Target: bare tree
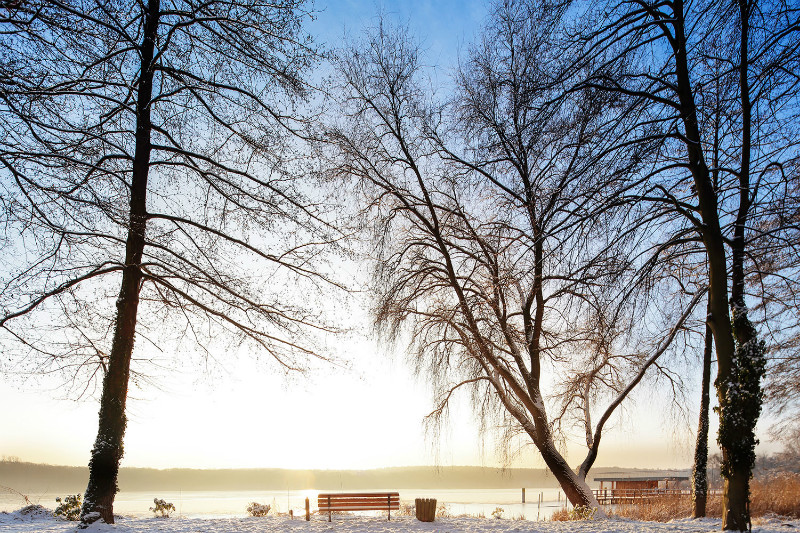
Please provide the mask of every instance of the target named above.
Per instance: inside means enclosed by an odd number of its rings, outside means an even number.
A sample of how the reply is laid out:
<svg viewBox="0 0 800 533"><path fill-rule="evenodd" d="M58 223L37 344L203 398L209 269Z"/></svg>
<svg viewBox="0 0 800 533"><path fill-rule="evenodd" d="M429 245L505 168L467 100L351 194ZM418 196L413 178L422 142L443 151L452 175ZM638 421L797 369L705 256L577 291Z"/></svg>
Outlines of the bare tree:
<svg viewBox="0 0 800 533"><path fill-rule="evenodd" d="M316 56L300 27L307 14L301 2L153 0L131 2L98 0L3 2L0 22L2 90L0 94L3 253L1 326L5 345L15 345L24 358L33 355L76 374L103 375L98 435L91 453L90 476L81 516L83 526L99 519L111 524L126 422L125 409L136 339L152 342L172 336L202 342L219 335L248 343L270 355L286 370L302 370L317 353L312 336L328 330L310 299L320 285L331 286L318 257L321 248L332 239L323 207L293 175L294 154L285 135L298 126L296 104L306 93L302 75Z"/></svg>
<svg viewBox="0 0 800 533"><path fill-rule="evenodd" d="M630 196L630 177L647 171L643 161L662 146L660 138L638 146L624 157L614 156L617 141L632 125L623 98L592 90L564 96L570 56L558 46L565 5L506 1L498 3L478 45L474 46L459 76L460 93L455 102L459 140L453 145L466 147L458 155L441 144L447 160L476 174L478 179L487 181L500 207L525 213L509 222L527 240L531 272L521 271L522 279L531 275L521 314L531 359L558 361L559 383L552 394L561 403L552 422L557 429L567 425L572 418L586 437L587 455L577 472L584 481L597 456L605 423L650 367L669 380L673 389L682 388L680 376L657 363L655 359L634 347L643 340L640 324L648 309L669 307L659 300L666 294L686 290L695 295L702 280L684 258L698 247L682 226L670 228L676 215L672 206L652 205ZM568 326L571 337L553 326L552 311L562 307L575 315ZM676 283L668 273L683 271L684 277ZM674 311L689 317L693 303L688 310L678 306ZM664 337L662 322L655 337ZM572 352L565 366L563 351Z"/></svg>
<svg viewBox="0 0 800 533"><path fill-rule="evenodd" d="M761 379L765 365L765 344L759 339L748 312L746 289L748 275L757 278L766 271L748 260L749 252L758 248L761 237L758 206L781 204L780 184L786 182L785 165L794 155L795 141L786 135L796 123L797 43L798 11L782 2L651 2L638 0L634 2L607 2L594 12L578 14L590 22L576 43L579 69L601 55L608 58L578 88L589 87L629 97L641 107L643 131L659 123L666 143L660 167L652 175L661 187L660 201L682 206L682 212L703 240L709 271L709 317L717 358L717 391L720 419L719 443L723 453L724 498L723 529L744 530L749 527L748 494L756 440L754 430L761 408ZM722 93L723 119L710 129L704 118L721 116L702 96L734 79L733 89ZM621 140L620 147L628 148L641 135ZM788 226L783 225L773 230L786 238Z"/></svg>
<svg viewBox="0 0 800 533"><path fill-rule="evenodd" d="M337 106L346 114L327 128L329 167L336 179L353 179L374 223L377 239L376 320L391 337L409 328L418 371L429 377L438 393L433 419L446 414L452 396L460 389L471 390L476 407L532 441L574 505L599 506L584 479L596 456L605 424L617 408L669 348L705 291L699 290L668 312L671 328L635 349L616 338L608 339L591 378L574 380L591 391L583 399L597 398L601 388L610 399L593 426L588 414L598 407L586 404L588 454L577 474L558 450L542 384L549 370L564 369L591 345L599 345L596 318L607 319L612 327L632 322L623 312L638 292L628 290L630 280L643 278L659 253L635 238L636 229L646 230L648 215L629 209L595 211L604 190L635 169L640 156L610 160L603 146L603 128L615 126L601 115L606 102L589 91L547 103L558 90L536 85L548 75L547 32L527 26L541 11L519 12L499 7L494 21L458 79L462 95L451 105L439 106L429 101L430 93L421 82L418 51L405 34L380 27L373 36L343 53L338 62L343 94Z"/></svg>

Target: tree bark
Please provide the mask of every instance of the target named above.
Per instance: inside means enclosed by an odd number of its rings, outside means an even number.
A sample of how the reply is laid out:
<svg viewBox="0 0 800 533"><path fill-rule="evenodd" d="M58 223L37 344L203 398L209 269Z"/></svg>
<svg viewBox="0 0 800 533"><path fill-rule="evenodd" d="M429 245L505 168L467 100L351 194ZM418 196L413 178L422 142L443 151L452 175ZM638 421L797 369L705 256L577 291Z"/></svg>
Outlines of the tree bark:
<svg viewBox="0 0 800 533"><path fill-rule="evenodd" d="M587 483L574 472L560 453L556 449L551 439L547 442L540 443L536 442L537 447L548 468L553 474L559 483L567 498L573 506L580 506L597 509L597 517L605 516L605 514Z"/></svg>
<svg viewBox="0 0 800 533"><path fill-rule="evenodd" d="M750 523L749 506L749 480L751 473L750 469L737 469L729 473L725 480L722 498L722 530L748 531ZM740 502L744 502L744 507L742 511L740 507Z"/></svg>
<svg viewBox="0 0 800 533"><path fill-rule="evenodd" d="M528 409L532 418L532 426L523 422L522 425L533 441L540 453L546 465L556 478L570 503L575 507L580 506L597 509L597 516L602 518L605 514L584 478L579 477L569 466L567 462L557 449L554 443L541 395L537 390L532 399L532 405ZM514 409L509 410L514 416Z"/></svg>
<svg viewBox="0 0 800 533"><path fill-rule="evenodd" d="M710 387L710 374L713 345L713 335L708 324L705 331L705 342L703 360L703 368L701 392L701 400L692 481L692 518L706 517L706 509L708 488L707 469L709 421Z"/></svg>
<svg viewBox="0 0 800 533"><path fill-rule="evenodd" d="M151 143L151 104L153 81L153 59L159 20L160 0L149 0L144 17L144 33L141 48L141 69L137 95L135 147L130 194L129 226L126 243L126 255L117 305L117 314L107 372L104 378L99 415L98 432L89 463L89 478L81 513L81 528L98 520L114 524L113 505L116 492L119 464L124 452L123 443L126 426L125 410L128 388L131 357L133 351L142 276L141 265L145 243L147 184L150 163Z"/></svg>

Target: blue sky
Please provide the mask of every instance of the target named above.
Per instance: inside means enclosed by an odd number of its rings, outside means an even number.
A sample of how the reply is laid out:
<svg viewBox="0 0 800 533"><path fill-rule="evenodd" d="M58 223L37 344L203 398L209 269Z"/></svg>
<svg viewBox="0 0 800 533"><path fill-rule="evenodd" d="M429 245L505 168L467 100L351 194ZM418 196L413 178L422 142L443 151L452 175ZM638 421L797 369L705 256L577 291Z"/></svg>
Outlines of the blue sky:
<svg viewBox="0 0 800 533"><path fill-rule="evenodd" d="M418 38L429 60L446 69L456 64L459 50L464 50L485 19L489 3L475 0L444 0L440 1L418 0L396 1L356 0L333 0L328 2L318 1L314 4L318 17L308 28L320 42L335 47L346 33L357 36L367 27L374 26L382 15L386 20L408 26L412 34Z"/></svg>
<svg viewBox="0 0 800 533"><path fill-rule="evenodd" d="M242 354L240 365L233 371L222 369L173 372L160 383L161 387L129 399L129 422L123 466L196 467L368 468L423 464L497 464L491 439L483 446L467 402L459 404L437 450L423 430L422 419L431 409L430 390L413 378L401 352L391 354L370 338L353 338L344 351L354 360L353 371L336 371L307 380L286 381ZM385 2L366 0L335 0L316 2L317 19L307 27L321 45L336 47L346 33L356 36L377 22L380 13L389 21L406 25L421 44L428 62L446 74L457 64L458 53L464 53L486 16L488 4L480 1L416 0ZM28 461L86 465L97 428L97 403L93 398L78 402L60 397L59 391L41 384L21 387L0 379L0 405L17 407L0 410L0 455L12 455ZM666 415L668 404L646 391L639 395L637 404L607 432L597 465L674 467L690 465L693 440L692 428L675 429L676 423ZM358 421L326 420L316 413L321 404L336 412L357 411L363 414ZM543 466L531 449L521 455L516 466ZM578 448L568 457L573 465L583 458ZM328 455L321 454L319 442L323 435ZM392 416L386 416L387 405L391 407Z"/></svg>

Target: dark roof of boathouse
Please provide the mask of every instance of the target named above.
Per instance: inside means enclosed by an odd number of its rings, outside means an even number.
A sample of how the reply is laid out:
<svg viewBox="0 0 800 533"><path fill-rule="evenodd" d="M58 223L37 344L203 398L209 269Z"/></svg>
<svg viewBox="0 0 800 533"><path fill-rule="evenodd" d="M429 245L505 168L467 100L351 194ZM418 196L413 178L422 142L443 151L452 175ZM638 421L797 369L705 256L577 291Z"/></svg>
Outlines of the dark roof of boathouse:
<svg viewBox="0 0 800 533"><path fill-rule="evenodd" d="M657 471L635 472L607 472L594 476L594 481L661 481L663 480L678 481L690 480L690 473L687 471L673 471Z"/></svg>

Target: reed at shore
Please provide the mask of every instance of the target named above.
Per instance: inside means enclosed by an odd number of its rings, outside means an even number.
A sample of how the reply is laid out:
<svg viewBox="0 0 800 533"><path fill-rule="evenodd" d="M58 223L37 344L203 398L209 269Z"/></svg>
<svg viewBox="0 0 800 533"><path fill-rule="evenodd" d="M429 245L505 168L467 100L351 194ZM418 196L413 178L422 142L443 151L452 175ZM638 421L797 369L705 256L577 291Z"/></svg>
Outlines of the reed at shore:
<svg viewBox="0 0 800 533"><path fill-rule="evenodd" d="M751 481L751 516L755 519L776 515L784 517L800 518L800 473L782 473ZM679 518L687 518L691 516L691 497L685 494L673 494L645 499L634 504L621 504L604 507L607 515L636 520L664 522ZM721 518L721 494L715 493L709 497L707 505L707 516L713 518ZM560 509L554 513L551 519L556 521L575 519L576 515L567 509Z"/></svg>

